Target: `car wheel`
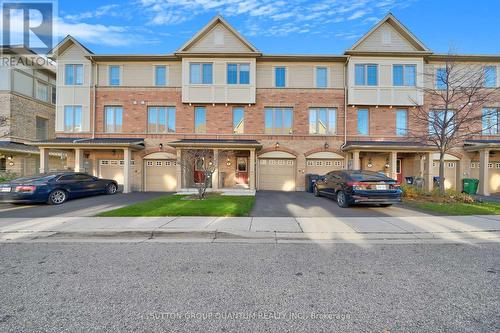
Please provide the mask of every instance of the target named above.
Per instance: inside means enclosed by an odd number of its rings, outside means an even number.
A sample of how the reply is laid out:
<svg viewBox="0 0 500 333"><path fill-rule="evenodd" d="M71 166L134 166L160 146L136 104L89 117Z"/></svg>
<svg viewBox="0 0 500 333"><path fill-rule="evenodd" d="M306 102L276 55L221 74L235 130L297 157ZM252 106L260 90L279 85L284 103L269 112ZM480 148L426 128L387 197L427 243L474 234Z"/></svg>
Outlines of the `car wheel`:
<svg viewBox="0 0 500 333"><path fill-rule="evenodd" d="M380 204L380 207L388 207L392 206L392 204Z"/></svg>
<svg viewBox="0 0 500 333"><path fill-rule="evenodd" d="M115 183L111 183L107 185L106 190L106 194L111 195L116 194L117 190L117 185Z"/></svg>
<svg viewBox="0 0 500 333"><path fill-rule="evenodd" d="M316 185L315 187L314 185L313 189L313 193L315 197L319 197L321 196L319 191Z"/></svg>
<svg viewBox="0 0 500 333"><path fill-rule="evenodd" d="M347 201L347 199L345 193L342 191L338 191L340 192L337 192L336 200L339 207L343 208L347 208L349 205Z"/></svg>
<svg viewBox="0 0 500 333"><path fill-rule="evenodd" d="M67 200L68 196L66 191L62 190L54 190L49 194L48 203L54 205L58 205L63 203Z"/></svg>

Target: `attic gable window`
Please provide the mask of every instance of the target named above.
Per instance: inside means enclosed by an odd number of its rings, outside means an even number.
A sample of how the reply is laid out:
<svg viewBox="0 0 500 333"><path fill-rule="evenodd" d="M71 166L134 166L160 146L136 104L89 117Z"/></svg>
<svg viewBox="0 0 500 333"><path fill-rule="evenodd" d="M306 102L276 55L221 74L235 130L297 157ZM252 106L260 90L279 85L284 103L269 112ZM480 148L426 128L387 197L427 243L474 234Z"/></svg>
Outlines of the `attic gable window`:
<svg viewBox="0 0 500 333"><path fill-rule="evenodd" d="M215 45L224 45L224 31L220 30L216 30L214 34L214 41Z"/></svg>

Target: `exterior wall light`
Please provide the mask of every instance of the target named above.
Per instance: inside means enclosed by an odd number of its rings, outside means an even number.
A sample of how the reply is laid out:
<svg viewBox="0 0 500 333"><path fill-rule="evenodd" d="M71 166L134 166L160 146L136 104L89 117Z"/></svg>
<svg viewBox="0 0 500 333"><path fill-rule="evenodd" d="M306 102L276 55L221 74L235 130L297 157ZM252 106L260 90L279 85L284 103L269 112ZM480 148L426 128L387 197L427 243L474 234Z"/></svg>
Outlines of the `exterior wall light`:
<svg viewBox="0 0 500 333"><path fill-rule="evenodd" d="M275 144L275 148L278 149L280 146L279 142L276 142Z"/></svg>
<svg viewBox="0 0 500 333"><path fill-rule="evenodd" d="M324 144L324 148L325 150L329 149L329 145L326 141Z"/></svg>
<svg viewBox="0 0 500 333"><path fill-rule="evenodd" d="M372 160L373 159L369 158L367 166L368 168L372 168L373 166Z"/></svg>
<svg viewBox="0 0 500 333"><path fill-rule="evenodd" d="M163 145L161 142L159 145L160 150L163 150Z"/></svg>

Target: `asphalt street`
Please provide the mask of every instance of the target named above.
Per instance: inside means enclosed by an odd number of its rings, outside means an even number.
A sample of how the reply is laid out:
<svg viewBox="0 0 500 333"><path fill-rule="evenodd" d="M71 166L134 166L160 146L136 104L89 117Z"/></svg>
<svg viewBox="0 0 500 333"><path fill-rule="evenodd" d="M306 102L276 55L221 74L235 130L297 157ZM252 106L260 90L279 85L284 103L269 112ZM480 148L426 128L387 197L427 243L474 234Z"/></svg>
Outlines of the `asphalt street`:
<svg viewBox="0 0 500 333"><path fill-rule="evenodd" d="M146 332L159 331L198 332L418 332L500 332L500 244L464 245L375 245L362 247L351 244L280 244L128 243L0 243L0 332Z"/></svg>

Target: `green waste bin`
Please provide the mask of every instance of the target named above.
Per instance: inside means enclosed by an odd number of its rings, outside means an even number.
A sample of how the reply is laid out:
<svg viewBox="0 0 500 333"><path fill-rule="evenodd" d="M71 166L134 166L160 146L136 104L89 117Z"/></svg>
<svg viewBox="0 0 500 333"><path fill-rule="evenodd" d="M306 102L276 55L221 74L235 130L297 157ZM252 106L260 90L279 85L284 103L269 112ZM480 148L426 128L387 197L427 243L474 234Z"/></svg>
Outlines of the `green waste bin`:
<svg viewBox="0 0 500 333"><path fill-rule="evenodd" d="M477 192L478 187L479 179L464 178L463 181L463 192L472 195L476 194Z"/></svg>

